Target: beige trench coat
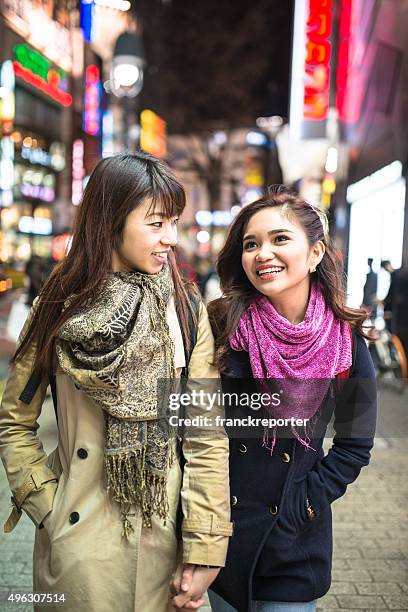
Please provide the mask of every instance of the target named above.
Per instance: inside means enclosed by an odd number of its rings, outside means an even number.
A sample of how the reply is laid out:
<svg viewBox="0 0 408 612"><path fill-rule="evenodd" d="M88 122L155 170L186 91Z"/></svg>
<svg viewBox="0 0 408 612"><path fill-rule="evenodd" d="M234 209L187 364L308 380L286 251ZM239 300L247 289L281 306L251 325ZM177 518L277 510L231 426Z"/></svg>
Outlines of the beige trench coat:
<svg viewBox="0 0 408 612"><path fill-rule="evenodd" d="M47 386L45 379L30 404L26 405L18 399L30 375L35 349L33 345L21 361L12 369L6 385L0 410L0 451L16 506L5 525L5 531L12 531L19 518L19 509L24 509L36 526L34 557L34 590L38 592L66 593L67 604L35 608L52 612L62 610L81 612L166 612L171 609L168 598L171 575L180 559L190 563L223 566L232 529L230 521L228 463L228 441L225 434L216 438L191 436L184 439L183 448L186 463L182 482L179 461L174 461L168 477L169 519L165 527L159 519L154 519L152 528L142 527L140 512L133 507L131 519L134 529L128 541L122 535L122 519L119 506L111 500L105 488L103 468L104 422L102 410L80 390L76 389L71 379L60 370L56 371L59 439L57 448L47 457L36 434L37 424ZM210 363L213 356L213 339L205 308L201 306L196 344L189 365L189 377L213 379L218 374ZM182 339L173 300L167 308L167 318L175 346L175 364L178 375L185 363ZM180 492L183 505L182 545L178 545L175 534L175 521ZM222 408L218 406L217 411L222 416Z"/></svg>

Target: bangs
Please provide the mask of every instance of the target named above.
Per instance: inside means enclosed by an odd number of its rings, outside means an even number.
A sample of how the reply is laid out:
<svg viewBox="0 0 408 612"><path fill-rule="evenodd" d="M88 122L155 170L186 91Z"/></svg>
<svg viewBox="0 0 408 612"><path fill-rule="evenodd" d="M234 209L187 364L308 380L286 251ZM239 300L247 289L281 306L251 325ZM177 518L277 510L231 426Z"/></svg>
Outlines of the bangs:
<svg viewBox="0 0 408 612"><path fill-rule="evenodd" d="M179 181L166 169L166 173L152 172L150 176L150 184L149 195L151 202L148 213L152 214L159 211L169 218L181 215L186 205L186 198L184 189Z"/></svg>

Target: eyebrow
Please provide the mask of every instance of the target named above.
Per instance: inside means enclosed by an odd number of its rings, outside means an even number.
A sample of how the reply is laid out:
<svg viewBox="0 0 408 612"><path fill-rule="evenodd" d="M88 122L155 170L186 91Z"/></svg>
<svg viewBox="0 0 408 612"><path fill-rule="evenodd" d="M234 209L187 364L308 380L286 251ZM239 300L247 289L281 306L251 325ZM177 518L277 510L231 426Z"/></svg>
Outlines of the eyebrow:
<svg viewBox="0 0 408 612"><path fill-rule="evenodd" d="M267 234L269 235L273 235L279 233L294 233L293 231L283 228L279 229L277 229L268 231ZM256 235L254 234L248 234L243 237L243 240L252 239L256 238Z"/></svg>
<svg viewBox="0 0 408 612"><path fill-rule="evenodd" d="M145 219L149 219L153 217L165 218L170 218L177 217L178 219L178 215L173 215L170 217L168 217L166 213L165 212L157 211L158 212L153 212L146 216Z"/></svg>
<svg viewBox="0 0 408 612"><path fill-rule="evenodd" d="M145 217L145 219L150 219L148 218L156 217L165 218L166 216L167 215L163 212L158 211L154 211Z"/></svg>

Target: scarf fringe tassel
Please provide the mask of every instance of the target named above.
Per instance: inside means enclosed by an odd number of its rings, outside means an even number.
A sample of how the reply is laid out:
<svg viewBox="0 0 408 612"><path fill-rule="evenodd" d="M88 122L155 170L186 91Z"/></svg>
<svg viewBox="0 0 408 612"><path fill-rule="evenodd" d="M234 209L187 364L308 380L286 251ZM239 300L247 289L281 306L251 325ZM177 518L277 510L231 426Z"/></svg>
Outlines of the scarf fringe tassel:
<svg viewBox="0 0 408 612"><path fill-rule="evenodd" d="M168 516L169 508L167 493L167 475L154 474L146 466L146 449L131 451L119 454L105 455L105 462L107 477L107 489L112 492L113 499L120 504L123 521L123 536L127 538L135 530L128 518L130 508L133 504L141 510L143 526L151 528L152 524L151 519L154 513L165 522Z"/></svg>

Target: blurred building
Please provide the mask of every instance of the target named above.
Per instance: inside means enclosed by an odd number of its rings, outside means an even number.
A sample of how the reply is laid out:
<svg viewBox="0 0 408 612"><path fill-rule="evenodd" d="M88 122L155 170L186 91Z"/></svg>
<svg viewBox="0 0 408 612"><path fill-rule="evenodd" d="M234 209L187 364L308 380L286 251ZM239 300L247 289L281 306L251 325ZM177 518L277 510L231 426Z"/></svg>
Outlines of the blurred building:
<svg viewBox="0 0 408 612"><path fill-rule="evenodd" d="M189 134L172 134L168 136L168 160L179 176L186 189L187 197L187 205L180 224L180 241L186 253L191 256L196 255L200 258L214 260L225 241L226 232L232 220L242 207L262 196L268 184L282 181L282 177L276 150L276 145L273 136L256 125L247 128L219 129Z"/></svg>
<svg viewBox="0 0 408 612"><path fill-rule="evenodd" d="M68 3L50 3L45 6L28 2L15 2L8 0L0 4L0 36L2 43L0 51L1 106L0 181L1 229L0 255L1 261L28 260L32 251L41 256L49 256L51 252L53 225L56 219L55 209L59 201L71 198L67 184L73 103L72 75L74 66L74 60Z"/></svg>
<svg viewBox="0 0 408 612"><path fill-rule="evenodd" d="M102 84L109 67L104 67L104 61L109 59L117 32L126 28L126 22L116 16L121 12L112 1L105 6L103 0L76 3L71 0L51 0L46 2L26 0L0 0L0 217L1 223L0 246L0 262L22 264L33 255L45 257L61 258L71 230L76 207L80 202L87 177L102 156L103 119L107 106L107 97ZM130 4L123 0L122 4L129 8Z"/></svg>
<svg viewBox="0 0 408 612"><path fill-rule="evenodd" d="M290 115L289 125L278 136L280 158L286 182L296 184L303 195L324 205L329 213L332 235L338 250L345 254L348 277L347 293L350 305L361 305L368 258L372 258L374 270L378 271L381 259L389 259L395 269L408 264L408 209L406 205L406 182L408 150L407 125L405 114L408 91L408 42L405 34L408 23L408 0L328 0L324 2L296 0L295 7L292 61ZM399 332L408 335L401 311Z"/></svg>

